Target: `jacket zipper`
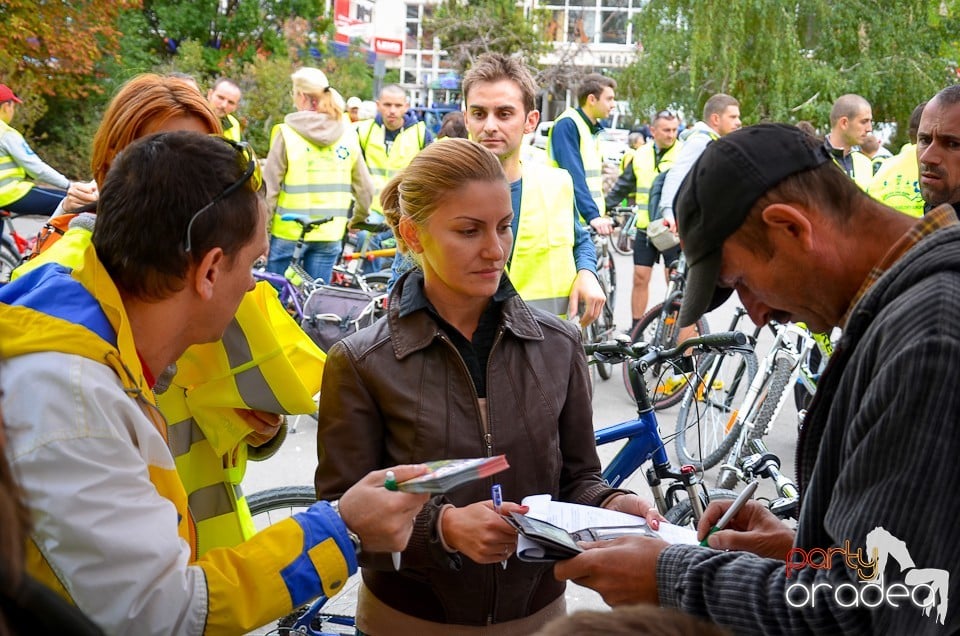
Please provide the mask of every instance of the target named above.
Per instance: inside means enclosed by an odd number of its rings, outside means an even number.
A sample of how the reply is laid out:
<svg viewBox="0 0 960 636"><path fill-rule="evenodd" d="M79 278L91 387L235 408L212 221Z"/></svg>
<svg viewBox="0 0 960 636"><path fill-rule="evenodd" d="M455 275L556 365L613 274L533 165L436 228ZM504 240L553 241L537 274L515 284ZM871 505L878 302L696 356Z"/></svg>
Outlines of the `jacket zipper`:
<svg viewBox="0 0 960 636"><path fill-rule="evenodd" d="M466 375L473 394L476 411L482 427L482 438L486 451L486 457L492 457L494 440L493 435L489 428L489 421L484 418L479 405L479 396L474 385L468 368L454 345L442 331L437 331L437 337L451 347L456 354L463 371ZM498 594L497 575L497 568L501 568L499 562L490 566L493 570L491 602L495 604ZM501 326L498 330L488 356L488 363L503 335L505 329ZM494 613L490 611L487 617L487 625L494 624ZM485 367L484 371L488 387L489 383L488 371ZM493 480L491 476L490 481L492 486Z"/></svg>

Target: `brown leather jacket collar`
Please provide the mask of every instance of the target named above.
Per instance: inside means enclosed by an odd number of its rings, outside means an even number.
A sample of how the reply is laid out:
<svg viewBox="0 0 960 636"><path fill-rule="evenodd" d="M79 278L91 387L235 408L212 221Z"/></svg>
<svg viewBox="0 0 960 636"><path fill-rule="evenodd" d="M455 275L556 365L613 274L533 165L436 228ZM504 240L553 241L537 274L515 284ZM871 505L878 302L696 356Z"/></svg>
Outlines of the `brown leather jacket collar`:
<svg viewBox="0 0 960 636"><path fill-rule="evenodd" d="M388 319L395 355L398 360L427 347L440 334L436 323L426 311L402 312L403 307L408 305L415 295L423 295L423 274L418 268L401 277L391 295L388 310ZM528 306L522 302L506 275L504 275L493 300L503 299L503 326L518 338L539 341L545 339L542 330Z"/></svg>

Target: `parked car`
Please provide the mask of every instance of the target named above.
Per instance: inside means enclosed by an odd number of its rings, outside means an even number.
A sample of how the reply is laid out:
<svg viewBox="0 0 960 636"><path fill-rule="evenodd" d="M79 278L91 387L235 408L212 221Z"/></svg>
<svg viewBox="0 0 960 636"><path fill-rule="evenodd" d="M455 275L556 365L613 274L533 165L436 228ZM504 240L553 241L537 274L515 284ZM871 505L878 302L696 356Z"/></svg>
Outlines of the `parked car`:
<svg viewBox="0 0 960 636"><path fill-rule="evenodd" d="M619 166L621 160L628 147L627 139L629 135L629 131L625 129L609 128L605 128L600 132L599 139L600 149L604 163L608 163Z"/></svg>
<svg viewBox="0 0 960 636"><path fill-rule="evenodd" d="M546 149L549 132L553 125L554 121L540 121L534 132L530 144L542 150Z"/></svg>

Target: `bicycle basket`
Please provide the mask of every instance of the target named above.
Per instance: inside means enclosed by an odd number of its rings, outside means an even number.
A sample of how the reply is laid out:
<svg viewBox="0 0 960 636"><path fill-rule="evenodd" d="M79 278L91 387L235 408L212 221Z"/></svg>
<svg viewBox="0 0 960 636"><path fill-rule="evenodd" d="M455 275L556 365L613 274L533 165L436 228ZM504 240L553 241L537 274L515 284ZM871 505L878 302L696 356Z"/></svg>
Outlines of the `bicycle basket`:
<svg viewBox="0 0 960 636"><path fill-rule="evenodd" d="M377 317L378 300L383 294L355 289L332 286L319 286L308 296L303 309L304 316L301 327L322 350L328 351L335 343L360 329L372 325Z"/></svg>

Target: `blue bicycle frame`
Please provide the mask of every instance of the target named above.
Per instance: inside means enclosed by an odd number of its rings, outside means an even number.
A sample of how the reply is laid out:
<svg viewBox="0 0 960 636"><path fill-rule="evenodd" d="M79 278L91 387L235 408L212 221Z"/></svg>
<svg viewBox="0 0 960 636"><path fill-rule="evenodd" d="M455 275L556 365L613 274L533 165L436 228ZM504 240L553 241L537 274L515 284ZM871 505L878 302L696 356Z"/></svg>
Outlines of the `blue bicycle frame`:
<svg viewBox="0 0 960 636"><path fill-rule="evenodd" d="M637 406L637 417L596 431L595 440L598 447L619 440L627 439L626 443L602 472L602 476L611 486L618 487L648 461L652 459L652 466L646 471L646 479L660 513L664 514L679 501L679 492L684 490L694 509L695 520L699 520L703 508L692 502L709 502L709 496L693 466L682 466L678 472L672 467L659 431L657 418L646 387L642 379L644 373L650 366L670 360L691 361L683 356L683 352L693 348L702 351L745 345L747 337L739 332L727 332L692 338L674 348L666 350L652 350L648 344L618 340L597 344L585 344L585 351L600 362L623 362L628 365L628 372ZM664 493L661 483L664 479L671 481Z"/></svg>
<svg viewBox="0 0 960 636"><path fill-rule="evenodd" d="M598 446L627 438L627 442L603 471L602 476L612 487L618 487L649 459L653 460L655 466L669 467L670 463L661 437L658 430L658 421L652 408L649 412L642 413L635 419L618 423L595 432L595 439Z"/></svg>

